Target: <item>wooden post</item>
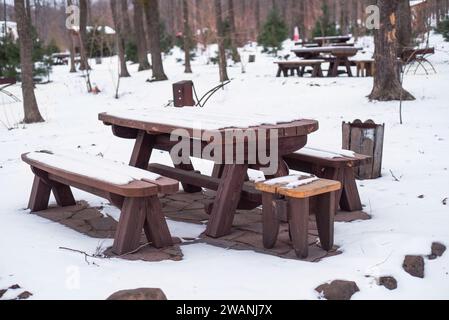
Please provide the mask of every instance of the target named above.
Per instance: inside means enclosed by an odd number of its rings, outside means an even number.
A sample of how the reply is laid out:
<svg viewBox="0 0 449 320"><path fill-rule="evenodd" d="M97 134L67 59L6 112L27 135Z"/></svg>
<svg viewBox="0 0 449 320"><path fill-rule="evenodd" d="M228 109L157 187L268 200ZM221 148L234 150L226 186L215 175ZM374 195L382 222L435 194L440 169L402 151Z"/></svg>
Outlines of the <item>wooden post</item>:
<svg viewBox="0 0 449 320"><path fill-rule="evenodd" d="M369 156L371 156L373 160L370 164L359 166L355 171L356 178L361 179L375 179L381 177L382 164L383 148L384 134L385 124L380 125L376 124L371 120L369 120L364 123L360 120L356 120L352 123L343 122L342 128L343 136L343 149L351 150L357 153Z"/></svg>

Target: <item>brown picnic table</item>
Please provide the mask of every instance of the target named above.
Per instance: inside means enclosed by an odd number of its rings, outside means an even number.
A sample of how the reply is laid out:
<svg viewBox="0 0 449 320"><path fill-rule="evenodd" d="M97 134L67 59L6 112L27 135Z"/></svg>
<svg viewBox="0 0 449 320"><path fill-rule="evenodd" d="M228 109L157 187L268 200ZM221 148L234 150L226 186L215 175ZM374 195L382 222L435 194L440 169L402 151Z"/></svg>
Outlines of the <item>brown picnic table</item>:
<svg viewBox="0 0 449 320"><path fill-rule="evenodd" d="M321 46L322 46L325 44L332 44L338 43L336 44L347 43L351 38L351 36L326 36L322 37L315 37L313 40Z"/></svg>
<svg viewBox="0 0 449 320"><path fill-rule="evenodd" d="M269 132L275 130L278 135L278 170L267 178L285 176L289 174L288 167L282 157L305 147L307 140L307 136L318 129L318 122L314 120L307 120L303 119L272 123L263 121L263 117L255 115L250 120L242 121L242 117L233 115L217 115L200 113L190 114L194 112L183 109L172 111L159 112L147 110L146 112L104 113L99 114L99 120L111 127L114 135L121 138L135 140L135 144L131 155L130 166L146 169L163 176L181 181L186 192L199 192L203 188L216 191L216 196L210 211L210 217L206 232L208 236L217 238L230 233L236 208L252 209L260 206L262 202L261 194L253 186L248 183L248 168L261 169L268 165L257 156L254 160L254 151L257 155L261 150L270 155L270 141L256 144L256 149L250 148L250 142L254 142L251 136L233 139L231 143L225 139L217 139L216 137L224 137L239 130L251 130L258 138L260 133L270 136ZM173 151L181 138L191 141L190 156L215 161L214 171L211 177L198 173L189 161L172 167L160 164L148 164L153 150ZM233 150L231 158L227 157L225 161L217 161L216 155L205 151L217 146L223 153L221 159L226 158L224 153L229 147ZM244 156L241 160L236 155L236 150L243 150ZM251 121L259 123L251 126ZM184 120L186 114L191 116ZM226 126L220 125L227 122ZM180 139L173 139L174 136Z"/></svg>
<svg viewBox="0 0 449 320"><path fill-rule="evenodd" d="M328 77L337 77L339 73L338 68L342 66L346 67L346 72L350 78L352 77L351 64L348 58L355 56L359 50L363 50L360 48L349 46L327 46L325 47L301 48L292 49L292 52L296 54L297 57L305 59L324 59L330 63L330 65L328 73ZM323 57L322 54L328 55L328 57Z"/></svg>

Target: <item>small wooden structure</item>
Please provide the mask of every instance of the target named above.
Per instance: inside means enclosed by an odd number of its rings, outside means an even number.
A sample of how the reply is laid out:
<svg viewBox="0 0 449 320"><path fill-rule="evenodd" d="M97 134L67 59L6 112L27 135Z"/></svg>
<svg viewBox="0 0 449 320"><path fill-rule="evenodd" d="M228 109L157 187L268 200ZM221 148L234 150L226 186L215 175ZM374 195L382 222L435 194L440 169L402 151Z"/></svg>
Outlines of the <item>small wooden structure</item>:
<svg viewBox="0 0 449 320"><path fill-rule="evenodd" d="M154 246L158 248L174 245L164 217L161 211L161 205L158 198L158 194L172 194L177 192L179 187L178 181L158 176L145 171L119 164L101 163L101 159L95 157L81 158L45 151L26 154L22 155L22 160L30 165L35 176L28 207L33 212L42 211L48 208L51 191L60 207L74 206L76 203L71 190L71 186L106 199L121 210L121 214L113 246L114 253L121 255L135 250L139 247L142 230L146 232L147 240ZM118 183L112 178L107 179L109 175L115 176L120 175L119 181L125 176L126 183ZM89 173L97 171L99 167L107 170L107 174L97 175ZM136 176L141 179L130 181L126 179Z"/></svg>
<svg viewBox="0 0 449 320"><path fill-rule="evenodd" d="M309 215L314 211L316 218L318 231L322 248L328 251L333 248L334 238L334 219L336 211L336 192L341 188L341 184L337 181L318 179L310 175L295 175L255 184L256 188L262 192L263 206L263 238L264 246L268 249L273 248L277 241L280 223L286 215L289 226L293 246L299 258L307 258L309 245L308 240Z"/></svg>
<svg viewBox="0 0 449 320"><path fill-rule="evenodd" d="M373 77L375 72L375 60L373 59L366 59L362 60L352 60L351 62L355 63L357 70L357 77Z"/></svg>
<svg viewBox="0 0 449 320"><path fill-rule="evenodd" d="M191 106L195 106L195 102L193 98L193 87L194 85L192 81L181 81L173 84L173 96L174 106L177 107Z"/></svg>
<svg viewBox="0 0 449 320"><path fill-rule="evenodd" d="M343 122L342 128L343 134L343 149L351 150L357 153L372 157L372 163L361 165L355 169L355 174L358 179L375 179L381 177L384 135L385 124L379 125L373 121L369 120L363 123L361 120L355 120L354 122L350 123Z"/></svg>
<svg viewBox="0 0 449 320"><path fill-rule="evenodd" d="M285 77L294 76L295 72L296 72L298 76L302 77L306 72L306 67L311 67L312 69L311 73L312 77L323 77L323 73L321 67L322 63L325 63L325 60L300 60L296 61L279 61L274 63L278 65L278 71L276 76L279 77L282 75Z"/></svg>

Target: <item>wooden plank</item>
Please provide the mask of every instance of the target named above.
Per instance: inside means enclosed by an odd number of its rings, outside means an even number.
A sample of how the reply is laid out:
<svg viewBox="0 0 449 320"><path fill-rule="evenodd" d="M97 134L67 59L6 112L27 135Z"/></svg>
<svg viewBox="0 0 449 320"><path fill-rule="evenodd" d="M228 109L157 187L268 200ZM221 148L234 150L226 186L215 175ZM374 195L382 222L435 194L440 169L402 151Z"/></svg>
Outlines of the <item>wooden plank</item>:
<svg viewBox="0 0 449 320"><path fill-rule="evenodd" d="M360 149L361 147L360 153L362 154L369 155L373 154L375 145L375 129L363 129L357 128L357 130L361 132L361 144ZM366 164L368 165L363 165L359 166L359 178L364 179L372 179L373 177L373 165L371 164ZM373 132L372 137L371 135L365 136L365 135L362 130L366 131L369 130Z"/></svg>
<svg viewBox="0 0 449 320"><path fill-rule="evenodd" d="M301 199L295 199L291 198L293 199L289 199L288 216L291 237L292 239L292 243L296 253L299 258L306 258L308 255L308 235L309 213L309 198Z"/></svg>
<svg viewBox="0 0 449 320"><path fill-rule="evenodd" d="M173 241L170 233L164 216L162 213L161 205L159 200L157 196L152 196L144 199L145 207L145 217L144 227L145 233L149 242L151 242L154 247L159 248L167 247L173 245Z"/></svg>
<svg viewBox="0 0 449 320"><path fill-rule="evenodd" d="M72 206L76 205L76 201L75 200L72 192L70 186L53 181L51 184L52 188L52 191L55 197L57 204L62 207Z"/></svg>
<svg viewBox="0 0 449 320"><path fill-rule="evenodd" d="M263 234L263 241L264 247L268 249L272 249L275 245L277 241L279 232L279 220L275 213L274 206L274 195L269 193L262 193L262 212Z"/></svg>
<svg viewBox="0 0 449 320"><path fill-rule="evenodd" d="M138 133L132 153L129 165L135 167L142 169L146 169L148 165L152 152L155 142L155 136L149 135L144 131L140 130Z"/></svg>
<svg viewBox="0 0 449 320"><path fill-rule="evenodd" d="M36 212L45 210L48 208L49 200L51 192L51 187L41 178L35 175L29 202L28 207L32 212Z"/></svg>
<svg viewBox="0 0 449 320"><path fill-rule="evenodd" d="M322 248L328 251L333 248L334 240L334 219L336 211L336 192L329 192L331 193L326 193L317 197L317 201L315 202L316 210L316 219L318 231Z"/></svg>
<svg viewBox="0 0 449 320"><path fill-rule="evenodd" d="M337 191L341 189L341 183L338 181L328 180L324 179L320 179L312 183L295 188L290 188L280 187L277 191L278 194L288 197L301 199L303 198L307 198L318 195L330 192Z"/></svg>
<svg viewBox="0 0 449 320"><path fill-rule="evenodd" d="M363 210L363 208L357 186L355 178L354 169L352 168L345 168L344 171L344 178L343 183L342 194L340 200L340 207L342 210L350 212Z"/></svg>
<svg viewBox="0 0 449 320"><path fill-rule="evenodd" d="M112 193L127 197L144 197L153 195L158 193L158 186L148 182L140 181L133 181L126 185L118 185L103 181L95 178L77 174L46 165L46 164L30 159L29 159L25 153L22 157L22 160L32 166L48 173L49 179L60 182L64 184L74 186L76 185L89 187L106 192ZM56 177L62 178L64 182L62 182Z"/></svg>
<svg viewBox="0 0 449 320"><path fill-rule="evenodd" d="M130 252L138 248L140 241L143 228L146 217L146 212L144 206L146 199L136 198L125 198L122 209L116 232L113 247L113 252L118 255L122 255Z"/></svg>
<svg viewBox="0 0 449 320"><path fill-rule="evenodd" d="M375 137L375 143L373 159L373 168L372 170L373 174L373 178L376 178L381 177L382 173L382 167L383 149L384 135L385 125L381 125L383 126L379 126L376 128Z"/></svg>
<svg viewBox="0 0 449 320"><path fill-rule="evenodd" d="M349 123L343 122L342 125L342 149L349 150L350 150L350 145L351 145L350 141L351 133L351 127Z"/></svg>
<svg viewBox="0 0 449 320"><path fill-rule="evenodd" d="M179 170L171 167L159 164L151 164L148 166L148 170L155 173L181 181L184 181L192 185L215 191L217 191L220 185L221 179L208 176L195 172ZM242 188L242 200L244 199L254 203L261 203L261 193L249 184L244 184Z"/></svg>
<svg viewBox="0 0 449 320"><path fill-rule="evenodd" d="M225 165L223 176L218 189L211 215L206 231L207 236L216 238L227 235L231 232L231 229L235 212L237 208L241 195L242 188L244 183L245 177L248 167L246 164L240 165L233 164L229 165Z"/></svg>
<svg viewBox="0 0 449 320"><path fill-rule="evenodd" d="M295 198L306 198L329 192L336 191L341 189L341 183L338 181L324 179L320 179L309 184L303 185L296 188L286 188L284 184L269 184L262 182L256 184L256 189L263 192L267 193L283 195L283 196Z"/></svg>

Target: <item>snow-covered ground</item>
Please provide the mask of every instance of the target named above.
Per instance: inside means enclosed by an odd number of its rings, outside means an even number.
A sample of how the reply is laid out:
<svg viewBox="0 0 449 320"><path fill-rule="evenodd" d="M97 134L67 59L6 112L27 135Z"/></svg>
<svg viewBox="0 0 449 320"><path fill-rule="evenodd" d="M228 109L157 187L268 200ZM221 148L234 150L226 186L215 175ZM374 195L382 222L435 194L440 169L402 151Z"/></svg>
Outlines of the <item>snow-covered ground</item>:
<svg viewBox="0 0 449 320"><path fill-rule="evenodd" d="M431 243L437 240L449 246L449 206L442 204L449 194L449 43L444 43L440 36L433 36L432 41L438 51L431 59L439 73L426 76L422 73L406 76L404 86L415 95L417 101L404 103L404 125L399 125L398 102L384 103L369 102L366 98L372 87L372 78L275 78L274 58L258 53L256 64L247 64L245 75L237 65L228 69L233 82L212 98L202 113L227 113L251 118L254 113L267 113L275 117L288 113L293 118L312 118L320 121L320 130L310 136L310 144L335 149L341 147L341 122L357 119L370 119L386 124L383 177L377 180L359 182L362 200L373 220L345 224L336 223L336 243L344 253L315 263L285 260L252 252L227 250L203 244L183 246L183 261L154 263L114 260L96 260L97 266L86 264L82 255L57 249L62 246L93 253L99 244L98 240L87 237L53 222L31 215L25 210L33 178L30 169L19 159L23 152L57 147L96 155L101 153L107 158L128 162L133 142L115 138L109 129L97 120L98 113L143 108L162 109L172 95L171 83L179 80L192 79L200 93L205 92L218 83L218 66L205 64L202 56L193 65L194 75L183 75L183 67L176 59L179 53L166 58L165 66L170 82L146 83L149 72L137 73L136 66L129 66L133 77L121 80L120 99L114 99L117 64L116 59L108 59L101 65L93 65L92 79L102 92L98 95L87 94L81 74L69 74L67 67L55 67L51 84L38 86L36 92L41 112L47 121L41 124L29 125L16 124L22 117L21 103L11 103L4 95L0 96L0 290L16 283L34 294L33 299L104 299L116 290L144 287L161 287L170 299L318 299L314 288L329 280L342 279L356 281L361 291L353 299L449 299L449 253L434 261L426 260L425 279L413 278L402 270L402 262L406 254L429 255ZM169 221L173 236L198 236L204 227ZM398 290L390 291L376 285L376 276L395 276L399 284ZM75 190L75 198L88 200L93 205L101 205L104 200ZM205 173L211 173L211 163L194 159L194 165ZM170 163L169 155L155 152L152 161ZM10 89L20 97L20 87ZM112 241L106 240L102 246L109 246ZM371 42L364 38L365 46ZM393 179L391 171L400 181Z"/></svg>

